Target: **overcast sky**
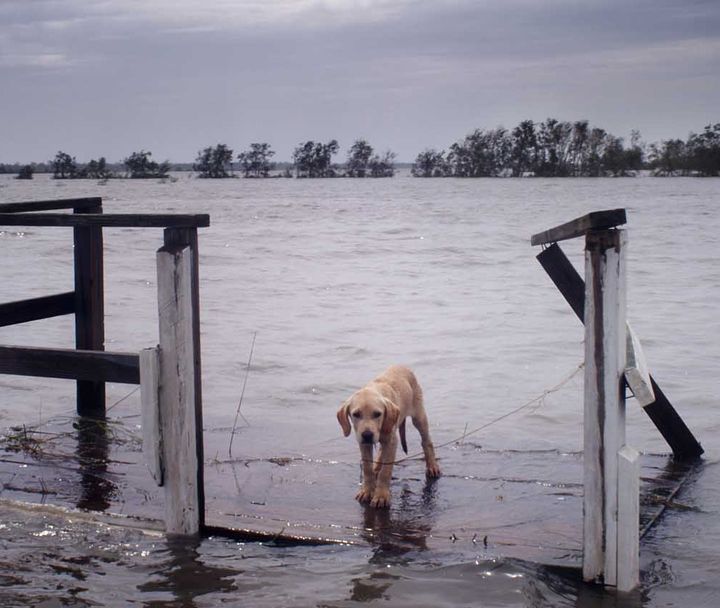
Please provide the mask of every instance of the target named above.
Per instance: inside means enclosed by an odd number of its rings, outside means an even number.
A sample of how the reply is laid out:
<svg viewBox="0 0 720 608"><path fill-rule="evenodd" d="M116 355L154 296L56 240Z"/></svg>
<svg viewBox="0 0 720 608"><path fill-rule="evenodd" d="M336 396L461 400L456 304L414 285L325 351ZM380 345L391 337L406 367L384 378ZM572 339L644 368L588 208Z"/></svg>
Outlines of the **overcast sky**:
<svg viewBox="0 0 720 608"><path fill-rule="evenodd" d="M425 147L444 148L476 128L513 127L522 119L585 119L624 138L636 127L647 141L686 136L711 122L720 122L720 0L0 0L0 162L49 160L61 149L83 161L103 155L115 162L140 149L151 150L156 160L192 161L200 148L224 142L239 152L253 142L270 142L280 160L288 159L299 141L337 139L341 146L340 161L353 141L363 136L379 151L390 149L409 162Z"/></svg>

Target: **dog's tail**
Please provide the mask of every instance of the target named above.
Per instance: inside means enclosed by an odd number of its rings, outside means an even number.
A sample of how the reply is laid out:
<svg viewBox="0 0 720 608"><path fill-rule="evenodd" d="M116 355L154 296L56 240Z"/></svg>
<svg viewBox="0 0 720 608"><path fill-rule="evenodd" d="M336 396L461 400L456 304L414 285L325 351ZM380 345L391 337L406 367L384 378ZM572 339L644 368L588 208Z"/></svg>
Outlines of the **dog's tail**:
<svg viewBox="0 0 720 608"><path fill-rule="evenodd" d="M401 444L403 451L408 455L408 450L407 446L405 429L406 419L403 419L399 426L399 432Z"/></svg>

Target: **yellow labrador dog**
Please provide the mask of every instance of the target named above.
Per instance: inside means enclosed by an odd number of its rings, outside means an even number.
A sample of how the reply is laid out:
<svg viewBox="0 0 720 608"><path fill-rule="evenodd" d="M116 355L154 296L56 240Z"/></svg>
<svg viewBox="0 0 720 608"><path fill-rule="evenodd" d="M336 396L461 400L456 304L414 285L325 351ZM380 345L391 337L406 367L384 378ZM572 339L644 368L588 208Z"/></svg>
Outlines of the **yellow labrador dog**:
<svg viewBox="0 0 720 608"><path fill-rule="evenodd" d="M371 507L388 507L390 502L389 486L396 454L398 429L403 450L407 453L405 430L406 417L410 417L420 435L426 463L426 476L433 478L440 476L441 472L435 457L434 447L430 437L427 417L424 409L421 389L412 371L404 366L392 366L345 401L337 412L338 421L346 438L351 432L351 423L360 446L363 476L362 486L355 498L361 502L370 502ZM373 464L373 449L375 444L379 444L378 458Z"/></svg>

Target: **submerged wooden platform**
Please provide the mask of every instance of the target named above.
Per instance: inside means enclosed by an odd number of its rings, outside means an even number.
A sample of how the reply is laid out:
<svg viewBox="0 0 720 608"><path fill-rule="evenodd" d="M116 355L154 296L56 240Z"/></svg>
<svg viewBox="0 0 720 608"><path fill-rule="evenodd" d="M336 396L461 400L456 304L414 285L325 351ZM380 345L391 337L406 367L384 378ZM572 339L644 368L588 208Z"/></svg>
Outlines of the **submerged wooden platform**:
<svg viewBox="0 0 720 608"><path fill-rule="evenodd" d="M205 471L206 523L210 534L229 527L239 539L281 542L357 544L400 555L412 551L427 551L429 558L441 563L463 559L512 557L543 564L580 568L582 560L582 454L551 451L486 451L477 443L465 442L440 451L443 478L426 482L422 461L407 461L395 467L392 508L379 511L359 504L353 499L360 477L358 462L348 457L345 443L341 457L328 448L322 459L284 453L268 459L254 459L250 454L230 460L208 460ZM156 487L143 461L138 419L101 421L70 417L35 429L14 428L0 440L0 500L50 504L68 508L122 516L118 523L154 529L162 528L163 506L162 488ZM648 528L677 490L689 469L665 455L643 455L641 478L641 529Z"/></svg>

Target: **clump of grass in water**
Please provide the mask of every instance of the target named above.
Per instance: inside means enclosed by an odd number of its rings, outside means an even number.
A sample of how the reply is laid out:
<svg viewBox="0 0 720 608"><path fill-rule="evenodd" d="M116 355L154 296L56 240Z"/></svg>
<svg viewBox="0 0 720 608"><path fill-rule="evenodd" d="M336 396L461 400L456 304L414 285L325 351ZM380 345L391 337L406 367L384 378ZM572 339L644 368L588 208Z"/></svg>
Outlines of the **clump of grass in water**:
<svg viewBox="0 0 720 608"><path fill-rule="evenodd" d="M20 453L36 458L41 458L44 452L43 448L48 439L46 438L41 438L33 428L28 429L25 425L20 426L11 427L9 433L0 437L0 444L7 452Z"/></svg>
<svg viewBox="0 0 720 608"><path fill-rule="evenodd" d="M142 440L137 433L134 433L119 422L86 418L78 418L72 424L72 430L64 431L43 431L38 428L47 424L47 422L31 428L26 425L11 427L8 433L0 436L0 448L12 453L23 454L36 460L73 460L77 458L76 447L79 434L89 435L96 434L98 442L108 444L130 446L133 451L141 450ZM63 448L68 449L66 453Z"/></svg>

